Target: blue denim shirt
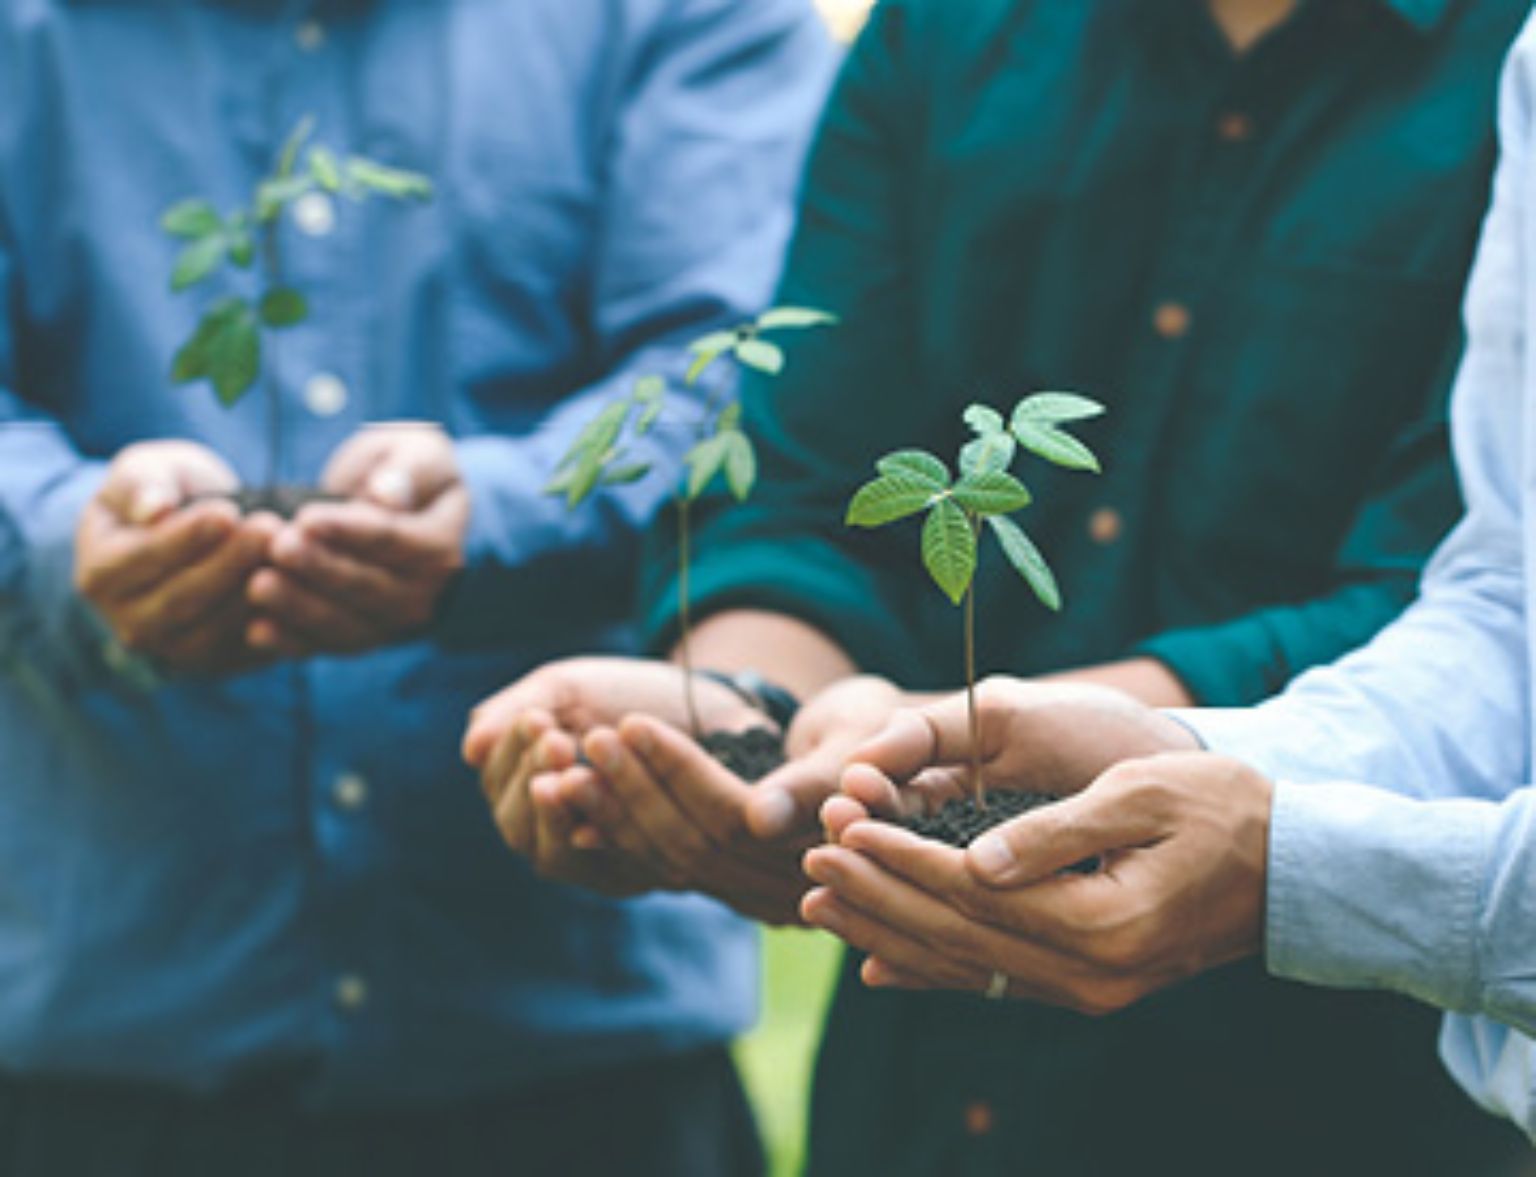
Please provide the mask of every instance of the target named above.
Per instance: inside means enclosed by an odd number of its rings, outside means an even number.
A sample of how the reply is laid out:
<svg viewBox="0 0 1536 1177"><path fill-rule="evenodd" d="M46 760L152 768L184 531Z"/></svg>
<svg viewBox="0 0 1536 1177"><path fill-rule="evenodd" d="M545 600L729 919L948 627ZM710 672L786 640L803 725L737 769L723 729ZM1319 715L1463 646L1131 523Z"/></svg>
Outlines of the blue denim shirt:
<svg viewBox="0 0 1536 1177"><path fill-rule="evenodd" d="M1511 1117L1536 1139L1536 791L1532 788L1536 717L1531 691L1536 545L1536 370L1527 351L1536 318L1536 26L1528 23L1506 65L1500 123L1502 155L1466 303L1468 346L1453 399L1453 438L1468 513L1429 565L1416 604L1364 650L1299 679L1285 694L1253 711L1180 712L1210 748L1249 760L1278 778L1270 835L1266 959L1272 973L1317 984L1396 989L1453 1011L1445 1020L1440 1051L1451 1071L1483 1106Z"/></svg>
<svg viewBox="0 0 1536 1177"><path fill-rule="evenodd" d="M760 308L775 282L804 145L830 73L831 49L806 0L460 0L351 2L15 0L0 7L0 831L0 1066L17 1072L125 1076L204 1089L265 1067L301 1067L319 1105L438 1099L517 1089L558 1075L725 1039L746 1025L755 1006L751 930L699 898L665 897L619 905L538 881L501 844L456 747L470 706L543 658L624 645L634 533L672 484L663 472L572 514L539 491L576 426L639 373L675 367L679 341ZM281 229L288 275L310 293L312 320L284 334L267 358L290 425L281 474L311 481L339 443L370 420L433 418L451 430L474 499L467 569L431 639L352 659L317 659L236 678L143 682L118 663L71 589L73 524L115 451L141 438L186 437L208 444L254 480L266 470L260 396L224 411L204 388L172 388L166 373L202 301L166 288L175 246L156 224L169 203L197 194L234 208L306 112L320 142L430 174L438 197L424 208L309 200Z"/></svg>

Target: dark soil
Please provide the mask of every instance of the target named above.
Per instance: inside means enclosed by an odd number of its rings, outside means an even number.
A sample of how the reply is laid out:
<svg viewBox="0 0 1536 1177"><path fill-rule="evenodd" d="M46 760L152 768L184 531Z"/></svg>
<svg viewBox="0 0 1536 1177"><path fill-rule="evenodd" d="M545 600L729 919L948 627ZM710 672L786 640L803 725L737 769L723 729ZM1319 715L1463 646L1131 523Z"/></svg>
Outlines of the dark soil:
<svg viewBox="0 0 1536 1177"><path fill-rule="evenodd" d="M986 831L1008 820L1060 799L1050 795L1008 790L999 790L987 793L984 807L978 806L973 798L958 798L945 803L938 812L910 819L903 823L909 829L921 836L963 849ZM1097 859L1088 859L1065 868L1072 873L1094 873L1100 865Z"/></svg>
<svg viewBox="0 0 1536 1177"><path fill-rule="evenodd" d="M710 732L699 741L704 750L735 775L749 782L755 782L786 762L781 734L771 729L759 727L737 732Z"/></svg>
<svg viewBox="0 0 1536 1177"><path fill-rule="evenodd" d="M234 502L244 516L262 512L269 512L287 520L292 519L302 507L311 503L343 501L342 497L321 491L313 487L293 485L242 487L229 495L201 496L224 498Z"/></svg>

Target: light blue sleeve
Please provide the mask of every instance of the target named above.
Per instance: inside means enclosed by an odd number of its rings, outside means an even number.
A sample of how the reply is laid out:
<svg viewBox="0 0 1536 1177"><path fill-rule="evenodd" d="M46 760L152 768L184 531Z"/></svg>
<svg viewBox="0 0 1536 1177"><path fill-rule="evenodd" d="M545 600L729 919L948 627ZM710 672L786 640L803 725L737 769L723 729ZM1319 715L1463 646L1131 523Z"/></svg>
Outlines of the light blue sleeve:
<svg viewBox="0 0 1536 1177"><path fill-rule="evenodd" d="M1277 780L1270 844L1266 941L1267 967L1279 976L1325 985L1395 989L1449 1010L1441 1048L1448 1067L1476 1100L1536 1131L1536 1076L1529 1037L1536 1029L1536 794L1532 791L1527 559L1530 522L1524 517L1529 376L1525 359L1528 222L1532 32L1526 28L1506 68L1501 108L1502 157L1466 304L1468 347L1453 400L1453 438L1468 514L1430 562L1418 602L1363 650L1299 679L1284 695L1251 711L1179 712L1210 748L1257 765Z"/></svg>
<svg viewBox="0 0 1536 1177"><path fill-rule="evenodd" d="M104 478L105 464L83 458L58 422L21 398L17 391L17 368L14 326L20 315L20 281L4 208L0 208L0 672L22 674L40 687L57 690L104 672L111 644L73 588L73 542L78 515Z"/></svg>
<svg viewBox="0 0 1536 1177"><path fill-rule="evenodd" d="M450 642L526 636L517 627L537 623L552 584L564 586L556 610L580 612L570 595L613 588L586 583L632 566L640 532L675 487L681 454L692 440L687 409L629 451L632 457L654 463L653 473L635 485L602 488L576 512L542 490L576 434L604 404L650 372L679 378L687 364L683 345L705 331L738 323L765 307L777 280L794 217L794 200L806 147L837 60L824 28L804 0L745 5L738 0L688 0L666 6L667 19L649 54L651 63L628 98L615 130L603 199L604 224L593 298L596 354L620 357L606 377L572 394L527 437L472 437L457 448L473 504L465 574L446 602L437 636Z"/></svg>

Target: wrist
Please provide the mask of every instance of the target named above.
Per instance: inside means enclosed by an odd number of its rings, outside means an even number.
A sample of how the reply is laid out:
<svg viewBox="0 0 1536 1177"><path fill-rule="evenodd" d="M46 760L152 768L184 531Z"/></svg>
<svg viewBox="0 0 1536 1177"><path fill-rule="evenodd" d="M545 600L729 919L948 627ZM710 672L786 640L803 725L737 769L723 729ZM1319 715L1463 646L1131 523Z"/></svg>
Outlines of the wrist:
<svg viewBox="0 0 1536 1177"><path fill-rule="evenodd" d="M746 669L729 673L708 669L694 670L695 675L723 686L771 721L782 732L788 730L800 708L800 702L789 690L769 680L754 670Z"/></svg>

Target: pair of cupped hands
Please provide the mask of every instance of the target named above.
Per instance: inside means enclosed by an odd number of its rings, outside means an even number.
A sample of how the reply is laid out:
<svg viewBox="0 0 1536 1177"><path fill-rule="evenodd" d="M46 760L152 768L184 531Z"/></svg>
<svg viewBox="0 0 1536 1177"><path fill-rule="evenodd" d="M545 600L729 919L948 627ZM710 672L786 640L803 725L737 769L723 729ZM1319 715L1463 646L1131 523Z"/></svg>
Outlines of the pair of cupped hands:
<svg viewBox="0 0 1536 1177"><path fill-rule="evenodd" d="M979 763L985 785L1059 795L1066 799L1003 824L962 851L916 836L899 823L968 792L971 735L965 696L914 696L872 675L843 679L806 702L785 734L788 763L753 785L740 780L699 747L688 731L682 670L667 663L585 657L545 666L479 706L463 741L505 841L542 876L615 896L662 890L701 891L764 923L807 923L831 932L867 955L860 974L869 986L999 992L1094 1013L1111 1012L1186 976L1255 952L1261 939L1271 783L1245 764L1201 752L1188 728L1113 689L990 678L977 690ZM693 684L702 729L733 730L768 722L729 688L700 676ZM1094 857L1102 867L1089 875L1066 869Z"/></svg>
<svg viewBox="0 0 1536 1177"><path fill-rule="evenodd" d="M75 535L75 585L124 648L178 674L225 674L255 669L279 659L359 652L404 639L427 624L448 581L460 566L470 507L450 439L442 430L428 424L402 423L367 427L341 444L325 467L320 486L336 500L308 504L288 521L266 511L244 515L228 497L239 481L227 462L203 445L165 439L130 445L115 456L98 491L82 511Z"/></svg>

